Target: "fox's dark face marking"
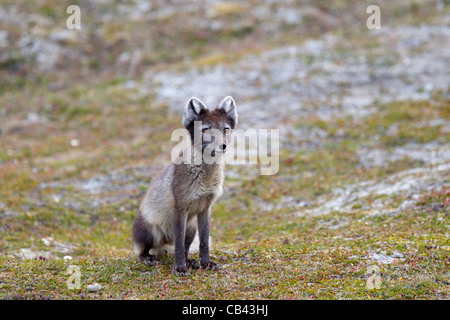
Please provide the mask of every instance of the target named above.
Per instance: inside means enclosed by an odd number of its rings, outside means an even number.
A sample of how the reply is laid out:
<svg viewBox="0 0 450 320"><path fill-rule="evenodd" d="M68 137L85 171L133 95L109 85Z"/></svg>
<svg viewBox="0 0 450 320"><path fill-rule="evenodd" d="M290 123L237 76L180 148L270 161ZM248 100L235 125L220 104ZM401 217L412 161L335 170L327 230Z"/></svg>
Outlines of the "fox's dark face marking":
<svg viewBox="0 0 450 320"><path fill-rule="evenodd" d="M210 144L213 149L211 155L214 156L215 152L226 152L227 147L231 134L232 129L234 129L237 123L237 115L234 102L231 97L227 97L213 110L209 110L202 102L195 98L191 99L186 106L183 120L183 124L190 134L192 145L196 143L195 137L201 137L201 143L202 153ZM215 143L211 145L214 141Z"/></svg>
<svg viewBox="0 0 450 320"><path fill-rule="evenodd" d="M201 138L201 143L202 153L209 145L221 152L226 152L227 144L228 143L232 128L232 121L227 116L225 111L221 109L215 109L211 111L207 110L203 111L199 117L186 128L190 135L192 144L194 144L196 136Z"/></svg>

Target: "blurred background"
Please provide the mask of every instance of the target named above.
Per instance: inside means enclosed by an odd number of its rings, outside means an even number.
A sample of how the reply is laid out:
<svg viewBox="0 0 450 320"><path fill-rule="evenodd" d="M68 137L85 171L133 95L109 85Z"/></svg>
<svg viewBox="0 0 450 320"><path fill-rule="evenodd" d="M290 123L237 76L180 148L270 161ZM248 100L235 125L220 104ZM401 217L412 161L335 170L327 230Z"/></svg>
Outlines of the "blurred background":
<svg viewBox="0 0 450 320"><path fill-rule="evenodd" d="M2 0L0 4L0 180L1 253L21 256L21 249L41 250L39 255L83 254L93 249L131 252L130 231L137 207L151 177L170 161L170 133L180 126L183 106L192 95L200 98L211 108L227 95L232 95L237 103L241 128L280 128L280 170L276 176L259 176L258 166L227 166L226 193L217 205L214 213L213 240L220 243L262 238L295 230L297 218L306 214L326 214L345 211L372 214L405 209L430 190L448 185L450 164L449 134L450 130L449 90L450 40L450 6L448 0L381 1L308 0L304 1L96 0L64 1L42 0L32 1ZM381 8L381 29L367 28L367 7L374 4ZM80 7L81 29L67 29L67 8L72 4ZM339 217L334 226L351 217Z"/></svg>

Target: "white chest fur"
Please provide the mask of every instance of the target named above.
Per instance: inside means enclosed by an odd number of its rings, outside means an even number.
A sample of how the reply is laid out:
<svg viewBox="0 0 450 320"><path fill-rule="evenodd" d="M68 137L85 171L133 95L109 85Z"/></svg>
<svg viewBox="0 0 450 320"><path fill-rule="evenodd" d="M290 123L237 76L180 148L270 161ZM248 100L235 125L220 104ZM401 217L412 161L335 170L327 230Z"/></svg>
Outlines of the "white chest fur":
<svg viewBox="0 0 450 320"><path fill-rule="evenodd" d="M223 192L223 179L224 181L223 166L221 165L216 165L213 169L209 170L205 170L203 166L194 166L190 168L190 171L192 179L189 188L189 197L191 201L194 201L205 196L209 196L213 195L215 199L216 198L221 196Z"/></svg>

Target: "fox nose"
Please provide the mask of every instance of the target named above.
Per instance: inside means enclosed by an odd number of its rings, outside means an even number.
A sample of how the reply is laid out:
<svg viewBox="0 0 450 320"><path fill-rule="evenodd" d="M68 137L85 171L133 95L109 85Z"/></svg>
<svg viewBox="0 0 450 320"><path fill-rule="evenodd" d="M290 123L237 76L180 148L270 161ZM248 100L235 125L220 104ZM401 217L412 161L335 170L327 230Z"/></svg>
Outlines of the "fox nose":
<svg viewBox="0 0 450 320"><path fill-rule="evenodd" d="M227 146L225 145L227 144L221 144L223 145L219 145L219 149L222 151L225 151Z"/></svg>

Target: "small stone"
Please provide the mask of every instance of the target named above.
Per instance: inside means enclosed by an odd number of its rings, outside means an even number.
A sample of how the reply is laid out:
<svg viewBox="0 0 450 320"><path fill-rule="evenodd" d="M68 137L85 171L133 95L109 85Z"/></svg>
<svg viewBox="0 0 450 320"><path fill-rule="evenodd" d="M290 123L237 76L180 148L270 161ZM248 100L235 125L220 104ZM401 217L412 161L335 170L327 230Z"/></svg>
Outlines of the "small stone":
<svg viewBox="0 0 450 320"><path fill-rule="evenodd" d="M70 141L70 145L73 147L77 147L81 144L80 143L78 139L73 139Z"/></svg>
<svg viewBox="0 0 450 320"><path fill-rule="evenodd" d="M53 238L51 237L44 237L46 238L42 238L41 240L45 246L50 246L52 241L53 241Z"/></svg>
<svg viewBox="0 0 450 320"><path fill-rule="evenodd" d="M87 290L91 292L96 292L100 290L101 289L101 285L100 285L96 283L95 284L89 285L87 286Z"/></svg>

